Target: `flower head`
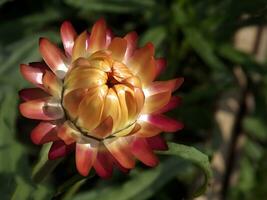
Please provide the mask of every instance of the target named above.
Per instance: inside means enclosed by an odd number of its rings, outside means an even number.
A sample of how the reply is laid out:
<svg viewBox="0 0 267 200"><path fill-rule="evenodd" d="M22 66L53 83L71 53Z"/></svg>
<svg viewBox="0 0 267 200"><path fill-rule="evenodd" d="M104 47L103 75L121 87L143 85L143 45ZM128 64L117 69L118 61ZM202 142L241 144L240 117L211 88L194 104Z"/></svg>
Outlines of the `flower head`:
<svg viewBox="0 0 267 200"><path fill-rule="evenodd" d="M90 34L86 30L78 36L70 22L64 22L61 27L61 36L64 48L64 52L46 38L40 38L40 52L45 62L25 64L21 64L21 72L25 79L34 84L38 88L22 89L19 94L24 101L20 106L20 110L23 116L33 119L42 120L34 129L31 134L32 141L37 144L42 144L53 141L49 154L49 160L64 156L75 149L76 164L78 172L86 177L93 166L100 177L109 177L112 173L114 165L123 171L127 171L135 166L135 157L148 166L155 166L158 162L153 150L167 150L167 145L159 135L162 131L175 132L183 127L181 123L162 114L176 107L180 102L180 98L172 95L173 91L177 89L183 82L182 78L165 81L154 81L164 68L166 64L163 59L154 59L154 46L150 42L140 49L136 48L137 34L133 31L122 38L113 36L111 32L106 26L105 21L101 19L95 23Z"/></svg>

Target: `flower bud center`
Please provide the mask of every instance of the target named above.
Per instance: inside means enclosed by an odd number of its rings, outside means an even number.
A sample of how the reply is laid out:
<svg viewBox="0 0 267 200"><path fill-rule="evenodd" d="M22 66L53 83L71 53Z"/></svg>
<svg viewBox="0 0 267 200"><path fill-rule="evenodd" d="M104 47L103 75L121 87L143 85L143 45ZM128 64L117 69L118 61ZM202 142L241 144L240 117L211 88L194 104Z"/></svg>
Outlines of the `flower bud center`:
<svg viewBox="0 0 267 200"><path fill-rule="evenodd" d="M123 136L131 133L134 129L136 121L143 107L144 101L144 95L142 89L140 80L137 76L133 75L129 68L123 63L113 59L110 52L106 51L98 51L90 56L89 58L80 58L72 63L72 67L69 71L64 80L63 106L69 119L84 133L87 135L102 139L111 136Z"/></svg>

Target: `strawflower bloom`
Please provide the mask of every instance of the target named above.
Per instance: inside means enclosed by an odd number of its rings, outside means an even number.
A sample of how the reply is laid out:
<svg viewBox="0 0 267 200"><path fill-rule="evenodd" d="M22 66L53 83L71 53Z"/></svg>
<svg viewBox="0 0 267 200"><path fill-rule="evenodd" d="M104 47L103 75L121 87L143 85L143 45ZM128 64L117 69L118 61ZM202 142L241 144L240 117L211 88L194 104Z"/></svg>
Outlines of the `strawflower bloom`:
<svg viewBox="0 0 267 200"><path fill-rule="evenodd" d="M173 91L180 87L184 78L179 78L166 81L154 81L166 66L164 59L154 59L154 45L148 42L143 48L137 48L137 36L136 32L131 32L122 38L113 36L112 32L108 29L104 20L100 19L94 25L90 33L85 31L78 36L70 22L64 22L61 27L61 37L64 48L64 52L46 38L40 38L39 49L44 61L20 65L21 72L25 79L34 84L36 88L22 89L19 96L25 101L19 105L21 114L27 118L41 120L39 124L31 131L31 139L36 144L53 143L48 155L49 159L56 159L64 156L74 150L77 169L81 175L87 176L92 166L100 177L108 177L112 175L113 167L117 167L121 170L126 172L135 167L135 157L146 165L152 167L157 165L158 161L153 150L164 150L168 148L163 138L159 135L162 131L169 132L176 132L184 126L179 122L164 115L164 113L176 107L180 102L180 98L172 95Z"/></svg>

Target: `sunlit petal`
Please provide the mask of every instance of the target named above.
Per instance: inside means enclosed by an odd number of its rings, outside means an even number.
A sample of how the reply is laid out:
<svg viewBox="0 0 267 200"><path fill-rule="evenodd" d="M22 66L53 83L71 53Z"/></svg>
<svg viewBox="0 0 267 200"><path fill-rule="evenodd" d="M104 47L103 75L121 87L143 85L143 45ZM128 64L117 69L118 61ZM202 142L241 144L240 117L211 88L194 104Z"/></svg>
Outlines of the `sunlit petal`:
<svg viewBox="0 0 267 200"><path fill-rule="evenodd" d="M85 144L77 143L76 146L76 150L75 154L76 160L76 165L77 169L81 175L86 176L88 175L95 161L97 153L97 144L92 145L90 144Z"/></svg>
<svg viewBox="0 0 267 200"><path fill-rule="evenodd" d="M74 45L75 39L77 36L77 34L71 23L67 21L65 21L61 26L60 30L61 34L61 37L65 51L68 56L71 56L72 54L72 50Z"/></svg>
<svg viewBox="0 0 267 200"><path fill-rule="evenodd" d="M104 141L104 143L106 147L115 159L124 167L128 169L130 169L134 167L135 166L135 162L131 152L129 144L126 138L122 137L120 138L112 139L108 139Z"/></svg>
<svg viewBox="0 0 267 200"><path fill-rule="evenodd" d="M43 58L46 63L50 68L60 79L64 78L64 77L68 70L68 62L66 57L58 47L47 39L45 38L41 38L39 42L39 49L41 54Z"/></svg>
<svg viewBox="0 0 267 200"><path fill-rule="evenodd" d="M90 53L94 53L94 52L102 49L105 48L106 44L106 23L104 19L99 19L94 25L91 31L90 40L89 46L88 49Z"/></svg>
<svg viewBox="0 0 267 200"><path fill-rule="evenodd" d="M125 39L119 38L118 37L113 39L112 39L111 43L108 48L112 53L113 60L114 59L120 61L122 61L124 57L127 47L127 41Z"/></svg>
<svg viewBox="0 0 267 200"><path fill-rule="evenodd" d="M55 120L60 119L64 117L64 112L60 104L57 100L50 97L46 98L45 98L28 101L23 103L19 106L21 114L26 117L31 119L46 120Z"/></svg>

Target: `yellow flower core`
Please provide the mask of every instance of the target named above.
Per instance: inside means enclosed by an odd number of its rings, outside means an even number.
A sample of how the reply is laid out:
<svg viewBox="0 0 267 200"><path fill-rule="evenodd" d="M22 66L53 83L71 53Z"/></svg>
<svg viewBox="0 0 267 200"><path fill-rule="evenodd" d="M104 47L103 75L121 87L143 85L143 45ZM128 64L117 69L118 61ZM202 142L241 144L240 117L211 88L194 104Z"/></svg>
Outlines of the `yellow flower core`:
<svg viewBox="0 0 267 200"><path fill-rule="evenodd" d="M64 80L63 106L68 117L73 124L86 135L100 139L101 139L111 136L122 136L132 134L136 128L136 121L144 105L144 94L142 90L142 86L139 78L132 74L131 70L124 64L113 59L111 51L106 50L102 51L98 51L86 58L79 58L73 62L69 71Z"/></svg>

